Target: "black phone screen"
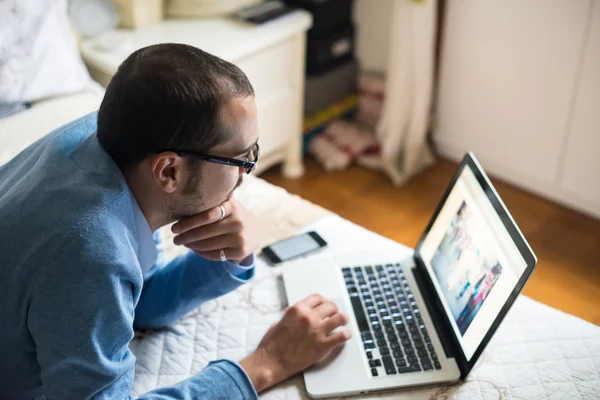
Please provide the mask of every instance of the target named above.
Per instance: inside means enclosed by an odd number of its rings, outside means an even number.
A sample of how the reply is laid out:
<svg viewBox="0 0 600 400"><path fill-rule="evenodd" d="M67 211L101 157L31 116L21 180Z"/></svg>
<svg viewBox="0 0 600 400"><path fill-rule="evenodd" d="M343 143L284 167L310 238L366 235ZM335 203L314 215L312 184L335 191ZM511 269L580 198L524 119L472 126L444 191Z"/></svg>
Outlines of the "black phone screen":
<svg viewBox="0 0 600 400"><path fill-rule="evenodd" d="M321 238L314 232L310 232L292 237L273 244L268 247L270 250L279 260L284 261L318 249L326 245L322 238Z"/></svg>

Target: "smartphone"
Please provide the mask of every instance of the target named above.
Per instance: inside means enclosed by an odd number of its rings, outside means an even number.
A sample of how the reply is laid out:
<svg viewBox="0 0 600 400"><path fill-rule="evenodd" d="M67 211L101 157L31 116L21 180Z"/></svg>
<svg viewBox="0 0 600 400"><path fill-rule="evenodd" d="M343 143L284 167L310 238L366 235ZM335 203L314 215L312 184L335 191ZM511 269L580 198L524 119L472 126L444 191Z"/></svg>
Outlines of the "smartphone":
<svg viewBox="0 0 600 400"><path fill-rule="evenodd" d="M315 251L327 246L327 244L324 239L315 232L311 231L306 233L294 236L275 243L262 249L263 254L274 264L277 264Z"/></svg>

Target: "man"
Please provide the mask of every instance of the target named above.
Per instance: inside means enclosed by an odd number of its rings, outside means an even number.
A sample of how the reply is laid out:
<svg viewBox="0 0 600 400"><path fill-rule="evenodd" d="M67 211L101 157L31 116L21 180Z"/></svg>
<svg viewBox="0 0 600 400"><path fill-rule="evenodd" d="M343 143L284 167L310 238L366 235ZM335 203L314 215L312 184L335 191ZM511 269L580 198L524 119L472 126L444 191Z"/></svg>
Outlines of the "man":
<svg viewBox="0 0 600 400"><path fill-rule="evenodd" d="M258 223L249 211L230 197L245 173L250 172L259 158L257 118L252 86L239 68L193 47L166 43L136 51L122 64L107 89L99 111L71 123L42 138L0 168L0 307L3 322L0 330L0 398L105 399L128 398L133 379L135 358L127 347L137 329L155 329L170 324L205 301L224 294L253 278L253 251L258 247ZM315 363L350 337L349 331L331 332L348 321L332 303L314 295L288 308L282 320L272 326L254 353L239 362L222 360L211 363L200 373L176 385L144 394L143 399L247 399ZM174 221L175 243L190 248L188 253L165 264L157 260L157 229Z"/></svg>

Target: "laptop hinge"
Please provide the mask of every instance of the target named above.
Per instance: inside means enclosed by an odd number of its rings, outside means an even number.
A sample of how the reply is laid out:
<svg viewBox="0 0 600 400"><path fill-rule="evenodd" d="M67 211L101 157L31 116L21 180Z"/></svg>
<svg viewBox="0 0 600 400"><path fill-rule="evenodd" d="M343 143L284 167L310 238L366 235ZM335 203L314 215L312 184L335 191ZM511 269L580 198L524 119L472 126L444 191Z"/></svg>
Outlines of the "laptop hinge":
<svg viewBox="0 0 600 400"><path fill-rule="evenodd" d="M412 268L414 278L418 285L422 295L425 300L425 304L428 310L447 357L457 359L459 354L460 349L457 348L458 344L455 338L451 337L447 332L454 332L442 311L437 306L436 301L430 301L436 298L437 294L431 284L429 278L426 274L425 267L419 259L415 257L416 268ZM460 363L457 362L462 376L463 372Z"/></svg>

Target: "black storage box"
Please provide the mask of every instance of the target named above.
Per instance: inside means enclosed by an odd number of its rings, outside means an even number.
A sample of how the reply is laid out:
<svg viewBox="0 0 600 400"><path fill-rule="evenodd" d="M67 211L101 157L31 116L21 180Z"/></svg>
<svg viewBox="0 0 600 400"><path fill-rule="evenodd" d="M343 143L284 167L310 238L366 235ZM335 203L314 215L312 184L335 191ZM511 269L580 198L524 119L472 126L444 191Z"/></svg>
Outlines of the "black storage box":
<svg viewBox="0 0 600 400"><path fill-rule="evenodd" d="M305 93L304 116L309 117L339 101L343 100L349 96L356 93L357 89L358 65L356 61L352 60L329 71L318 76L306 76Z"/></svg>
<svg viewBox="0 0 600 400"><path fill-rule="evenodd" d="M327 35L332 32L339 29L340 26L345 26L352 22L352 0L285 0L285 3L297 7L304 9L312 13L313 17L313 26L308 32L309 38Z"/></svg>
<svg viewBox="0 0 600 400"><path fill-rule="evenodd" d="M347 62L354 59L355 41L354 27L351 23L340 29L323 37L319 37L307 38L307 48L306 53L307 73L311 75L318 75Z"/></svg>

